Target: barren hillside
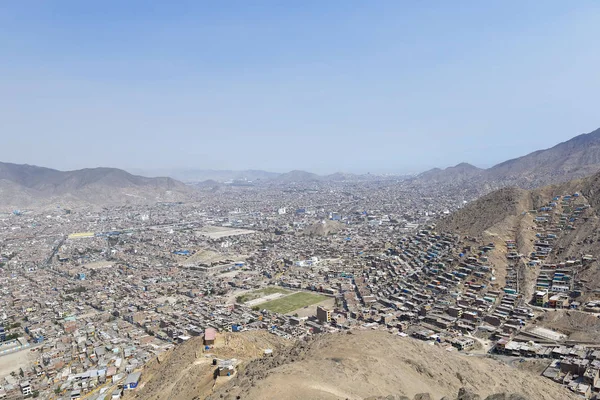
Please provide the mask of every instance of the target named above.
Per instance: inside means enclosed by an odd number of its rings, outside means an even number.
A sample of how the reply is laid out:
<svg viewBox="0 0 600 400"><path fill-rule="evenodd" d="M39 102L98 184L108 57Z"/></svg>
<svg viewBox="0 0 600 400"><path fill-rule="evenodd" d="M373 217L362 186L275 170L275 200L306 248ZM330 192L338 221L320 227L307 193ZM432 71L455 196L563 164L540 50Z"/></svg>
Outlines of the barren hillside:
<svg viewBox="0 0 600 400"><path fill-rule="evenodd" d="M481 178L484 170L467 163L462 163L455 166L446 168L446 169L435 168L422 173L415 178L421 181L440 182L449 183L447 182L458 183L469 180Z"/></svg>
<svg viewBox="0 0 600 400"><path fill-rule="evenodd" d="M545 313L539 317L537 324L555 330L568 336L568 339L574 341L591 341L600 342L600 319L593 314L572 310L552 310Z"/></svg>
<svg viewBox="0 0 600 400"><path fill-rule="evenodd" d="M438 222L438 229L444 231L452 231L470 236L479 236L485 231L504 221L506 218L515 216L529 209L531 202L530 193L525 190L516 188L504 188L489 194L469 204L465 207Z"/></svg>
<svg viewBox="0 0 600 400"><path fill-rule="evenodd" d="M293 344L263 331L256 331L239 334L227 333L218 337L214 347L208 352L204 350L201 337L195 337L151 362L144 368L139 388L124 399L159 400L181 400L204 399L212 393L215 382L213 375L215 368L212 364L213 359L235 359L242 363L261 357L266 349L272 349L276 353ZM217 384L225 383L228 378L222 378Z"/></svg>
<svg viewBox="0 0 600 400"><path fill-rule="evenodd" d="M480 169L468 164L464 163L443 170L438 168L427 171L416 177L415 181L426 184L448 183L461 184L474 184L480 187L487 185L494 187L516 186L528 189L540 187L544 185L554 184L588 176L600 171L600 128L592 132L579 135L569 140L546 149L536 151L518 158L508 160L487 169Z"/></svg>
<svg viewBox="0 0 600 400"><path fill-rule="evenodd" d="M320 236L326 236L330 234L339 232L344 228L343 224L337 221L324 220L324 221L314 223L304 228L303 234L307 235Z"/></svg>
<svg viewBox="0 0 600 400"><path fill-rule="evenodd" d="M217 390L210 399L270 399L363 399L374 396L407 396L412 399L418 393L429 392L434 400L445 396L454 399L460 388L465 387L484 397L498 392L516 392L531 400L576 399L574 395L561 387L553 387L552 394L548 393L548 383L539 376L515 369L491 359L463 356L426 343L390 334L386 332L369 330L320 336L306 343L302 342L287 351L252 362L236 376Z"/></svg>
<svg viewBox="0 0 600 400"><path fill-rule="evenodd" d="M274 182L283 183L290 184L288 183L310 182L314 182L318 181L322 179L319 175L304 171L294 170L287 173L282 174L278 176L273 179Z"/></svg>
<svg viewBox="0 0 600 400"><path fill-rule="evenodd" d="M72 171L60 171L36 166L5 163L0 163L0 207L6 209L42 206L52 204L59 204L68 207L83 204L105 205L109 204L150 203L160 201L176 201L189 200L193 195L193 190L182 183L170 178L149 178L133 175L121 170L113 168L97 168Z"/></svg>
<svg viewBox="0 0 600 400"><path fill-rule="evenodd" d="M537 151L516 159L509 160L486 170L486 176L490 179L509 181L522 187L534 187L546 184L566 181L594 174L600 170L600 128L590 133L579 135L567 141L548 149Z"/></svg>

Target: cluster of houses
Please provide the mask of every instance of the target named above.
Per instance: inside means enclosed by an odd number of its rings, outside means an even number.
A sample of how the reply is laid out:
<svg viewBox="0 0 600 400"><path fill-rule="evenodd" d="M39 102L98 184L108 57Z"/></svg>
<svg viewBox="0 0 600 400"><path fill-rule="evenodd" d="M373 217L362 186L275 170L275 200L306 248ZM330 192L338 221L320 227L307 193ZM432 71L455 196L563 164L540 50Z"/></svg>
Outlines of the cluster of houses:
<svg viewBox="0 0 600 400"><path fill-rule="evenodd" d="M394 182L297 185L285 189L227 186L219 192L208 191L201 204L107 207L101 211L56 209L43 214L27 213L0 217L0 283L4 336L18 338L14 350L31 352L33 361L16 366L14 373L0 379L0 396L54 395L56 399L117 399L123 391L135 389L147 361L194 336L203 336L208 347L215 332L261 329L289 339L363 326L388 330L426 340L444 341L460 350L470 350L476 343L472 336L482 334L500 341L517 337L533 314L519 294L519 269L511 268L503 288L498 282L494 265L488 259L498 251L495 244L437 231L430 219L460 207L465 199L455 191L407 190ZM556 198L535 212L538 237L528 262L542 267L536 283L536 305L555 308L579 306L565 297L577 289L577 270L592 260L591 256L556 264L547 261L561 232L573 229L588 206L576 195ZM236 302L237 296L272 284L294 291L313 291L333 299L330 306L319 306L311 316L300 311L280 314ZM337 229L323 234L307 234L307 228L326 220ZM231 377L236 363L218 360L216 374ZM506 241L508 260L521 260L515 241ZM509 345L507 351L531 353L524 345L515 350ZM583 309L600 309L600 304L591 301Z"/></svg>
<svg viewBox="0 0 600 400"><path fill-rule="evenodd" d="M536 240L534 244L534 251L529 254L529 266L539 266L540 270L535 285L535 292L533 302L536 306L551 308L579 308L580 303L572 298L581 296L581 284L577 280L577 273L596 259L591 255L583 255L577 258L573 257L561 262L547 262L551 255L560 256L562 249L556 247L555 243L562 237L575 229L579 220L584 216L586 211L590 206L577 192L572 195L556 196L546 204L533 212L536 225Z"/></svg>
<svg viewBox="0 0 600 400"><path fill-rule="evenodd" d="M521 357L545 358L550 360L550 365L543 371L543 376L567 387L573 391L588 399L600 395L600 350L597 345L569 345L543 344L531 342L518 342L504 339L495 344L497 353Z"/></svg>

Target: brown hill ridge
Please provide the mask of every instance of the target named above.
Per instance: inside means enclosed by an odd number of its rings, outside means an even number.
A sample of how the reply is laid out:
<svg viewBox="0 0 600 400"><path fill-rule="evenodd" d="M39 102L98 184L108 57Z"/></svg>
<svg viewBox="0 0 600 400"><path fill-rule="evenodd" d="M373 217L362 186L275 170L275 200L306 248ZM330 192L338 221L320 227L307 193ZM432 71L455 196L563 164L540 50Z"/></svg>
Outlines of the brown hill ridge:
<svg viewBox="0 0 600 400"><path fill-rule="evenodd" d="M532 205L531 193L523 189L515 188L504 188L486 195L475 201L468 204L463 208L441 220L437 224L437 229L441 231L451 231L471 236L480 236L487 230L497 225L509 217L517 216L523 212L531 209Z"/></svg>
<svg viewBox="0 0 600 400"><path fill-rule="evenodd" d="M495 179L510 180L523 183L529 183L536 186L556 182L566 181L587 176L600 171L600 128L595 131L577 136L565 142L556 145L548 149L536 151L525 156L503 162L487 170L486 174Z"/></svg>
<svg viewBox="0 0 600 400"><path fill-rule="evenodd" d="M133 175L119 169L111 168L96 168L71 171L62 171L36 166L5 163L0 163L0 207L7 208L20 208L54 204L72 205L87 204L103 205L116 203L120 204L165 201L182 201L192 198L194 193L192 189L182 183L170 178L149 178Z"/></svg>
<svg viewBox="0 0 600 400"><path fill-rule="evenodd" d="M173 349L147 364L143 371L141 381L137 389L127 394L125 400L133 399L146 400L193 400L204 399L212 393L215 388L215 383L224 384L223 380L215 382L213 375L215 368L212 364L212 359L230 359L234 358L241 362L245 362L261 357L266 349L271 349L275 352L280 352L293 343L263 331L251 331L240 334L227 333L218 335L215 345L208 353L204 351L202 337L194 337L185 343Z"/></svg>
<svg viewBox="0 0 600 400"><path fill-rule="evenodd" d="M344 228L344 224L340 222L336 221L322 220L324 221L314 223L306 227L302 231L304 235L315 236L326 236L330 234L336 233L340 231Z"/></svg>
<svg viewBox="0 0 600 400"><path fill-rule="evenodd" d="M574 395L560 386L550 386L543 378L484 357L469 357L423 342L390 334L384 331L363 330L346 333L319 335L307 341L289 342L264 332L227 333L219 338L216 348L208 355L203 353L200 340L192 339L149 365L143 372L139 388L127 395L126 399L171 400L220 399L294 399L311 400L348 399L355 400L384 398L393 399L456 399L459 392L466 395L458 399L483 399L491 395L490 399L534 400L577 399ZM213 380L212 356L222 359L235 358L239 361L238 372L232 378L224 377ZM262 355L265 348L273 348L273 356Z"/></svg>
<svg viewBox="0 0 600 400"><path fill-rule="evenodd" d="M467 163L461 163L459 164L445 169L435 168L418 175L417 179L430 181L433 182L451 182L458 183L473 179L480 179L482 176L485 170L479 168Z"/></svg>
<svg viewBox="0 0 600 400"><path fill-rule="evenodd" d="M547 149L539 150L521 157L505 161L487 169L480 169L469 164L463 163L444 169L435 168L418 175L415 180L421 183L443 183L488 185L492 187L515 186L529 189L555 183L563 182L591 175L600 171L600 128L592 132L580 135Z"/></svg>
<svg viewBox="0 0 600 400"><path fill-rule="evenodd" d="M440 399L445 396L454 400L461 387L482 397L463 397L477 399L492 395L500 397L503 393L517 391L521 398L534 400L575 399L574 395L559 386L548 387L548 382L528 372L514 369L489 358L470 357L447 351L440 347L409 338L404 338L381 331L366 330L347 333L321 335L308 342L303 342L270 358L264 358L251 362L236 376L212 395L209 399L316 399L328 400L338 399L403 398Z"/></svg>

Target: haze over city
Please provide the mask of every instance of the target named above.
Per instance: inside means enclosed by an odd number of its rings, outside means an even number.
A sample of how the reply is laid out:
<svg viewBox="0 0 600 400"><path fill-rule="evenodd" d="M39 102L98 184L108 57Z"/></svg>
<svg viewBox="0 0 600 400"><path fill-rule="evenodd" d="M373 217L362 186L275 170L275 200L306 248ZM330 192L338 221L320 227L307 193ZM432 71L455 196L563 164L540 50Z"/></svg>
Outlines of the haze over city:
<svg viewBox="0 0 600 400"><path fill-rule="evenodd" d="M0 4L0 364L0 399L104 400L600 400L600 73L600 1L310 1L128 1L22 0Z"/></svg>
<svg viewBox="0 0 600 400"><path fill-rule="evenodd" d="M140 2L21 1L3 4L0 11L2 61L0 65L0 123L4 161L39 165L65 170L108 165L127 169L260 169L278 172L300 169L318 173L347 172L416 173L435 166L444 167L464 161L484 167L555 144L599 127L597 94L600 90L598 39L600 35L600 3L592 1L418 3L406 2L310 1L295 5L271 1L217 3L195 2Z"/></svg>

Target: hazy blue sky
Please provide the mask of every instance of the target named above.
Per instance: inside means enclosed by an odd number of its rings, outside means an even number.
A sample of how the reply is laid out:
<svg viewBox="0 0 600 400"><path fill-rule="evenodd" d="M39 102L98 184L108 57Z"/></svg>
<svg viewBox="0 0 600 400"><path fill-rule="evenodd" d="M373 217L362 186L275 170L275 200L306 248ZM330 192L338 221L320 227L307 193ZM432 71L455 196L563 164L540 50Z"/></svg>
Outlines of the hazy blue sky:
<svg viewBox="0 0 600 400"><path fill-rule="evenodd" d="M524 1L235 1L17 1L0 3L0 160L66 169L100 166L131 168L182 168L246 169L372 172L408 172L466 161L483 167L548 146L600 127L600 1Z"/></svg>

